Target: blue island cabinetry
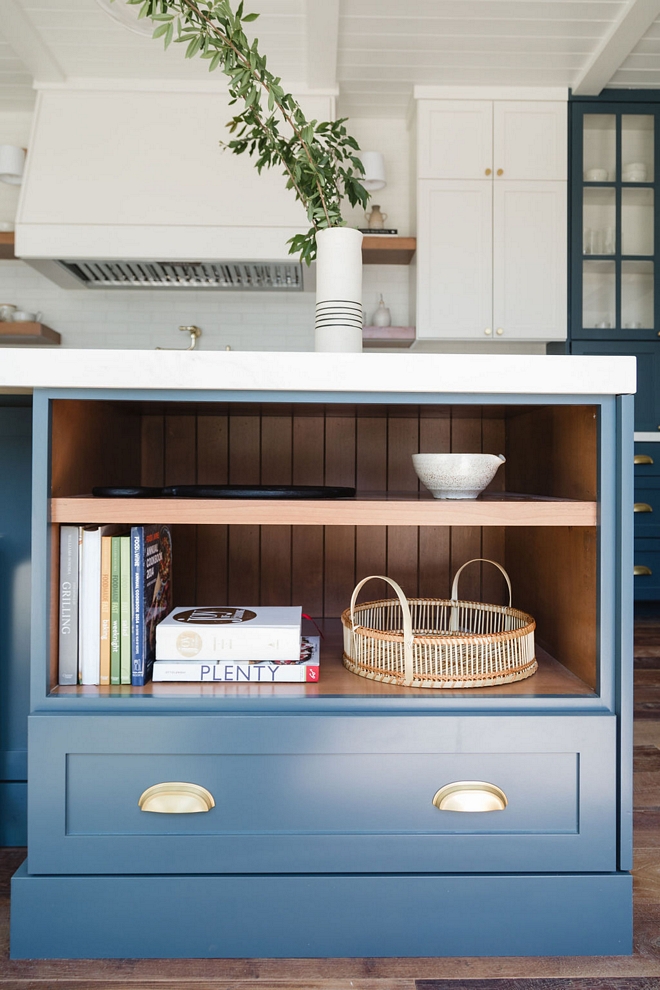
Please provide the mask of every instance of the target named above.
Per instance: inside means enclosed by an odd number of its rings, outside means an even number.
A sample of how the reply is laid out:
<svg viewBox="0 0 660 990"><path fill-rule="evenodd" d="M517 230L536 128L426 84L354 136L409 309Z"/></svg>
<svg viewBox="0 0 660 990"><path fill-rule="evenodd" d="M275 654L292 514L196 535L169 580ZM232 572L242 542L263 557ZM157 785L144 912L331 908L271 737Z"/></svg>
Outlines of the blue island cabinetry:
<svg viewBox="0 0 660 990"><path fill-rule="evenodd" d="M12 957L251 957L614 954L631 952L631 790L632 396L591 383L585 358L585 393L558 389L542 395L502 388L501 394L446 387L436 392L402 387L385 392L168 389L36 389L34 394L32 695L29 722L29 858L12 880ZM172 528L176 604L299 605L319 618L324 632L320 681L308 684L148 684L140 688L57 685L57 593L59 526L63 524L166 523ZM454 571L471 558L491 558L505 565L513 584L513 604L535 616L538 672L524 681L473 690L413 689L357 677L342 666L340 617L356 581L369 574L389 574L412 596L447 598ZM356 500L306 503L92 498L92 486L196 483L355 484ZM466 502L438 502L419 490L410 455L420 450L502 452L507 460L484 498ZM506 794L506 809L475 814L438 810L432 799L441 786L458 781L486 781ZM156 784L185 781L212 795L212 807L194 814L142 811L140 797ZM464 572L460 598L505 603L505 588L495 568L476 564ZM385 587L376 582L361 597L379 598Z"/></svg>

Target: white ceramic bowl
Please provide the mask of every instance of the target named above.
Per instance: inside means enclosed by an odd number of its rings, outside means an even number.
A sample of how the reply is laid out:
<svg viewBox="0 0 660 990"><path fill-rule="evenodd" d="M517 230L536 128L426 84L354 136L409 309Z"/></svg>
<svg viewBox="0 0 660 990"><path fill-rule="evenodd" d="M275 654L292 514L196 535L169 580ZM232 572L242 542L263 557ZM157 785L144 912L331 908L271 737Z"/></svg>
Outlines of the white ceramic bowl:
<svg viewBox="0 0 660 990"><path fill-rule="evenodd" d="M503 455L471 453L420 453L412 455L414 468L420 480L431 492L436 499L475 499L488 485L505 459Z"/></svg>

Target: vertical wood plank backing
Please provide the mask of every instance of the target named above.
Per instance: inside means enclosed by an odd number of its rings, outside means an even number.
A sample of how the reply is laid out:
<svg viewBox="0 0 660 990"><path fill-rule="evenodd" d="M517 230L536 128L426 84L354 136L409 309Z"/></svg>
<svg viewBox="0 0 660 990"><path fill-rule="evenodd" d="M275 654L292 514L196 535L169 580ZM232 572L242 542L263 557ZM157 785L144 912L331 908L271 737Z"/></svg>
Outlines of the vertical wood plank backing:
<svg viewBox="0 0 660 990"><path fill-rule="evenodd" d="M506 446L506 424L501 410L495 411L485 407L483 411L482 428L482 448L484 453L504 454ZM502 576L496 568L482 563L481 599L485 602L493 604L508 604L507 588ZM505 549L505 529L501 527L483 527L482 532L482 556L504 565ZM497 471L495 476L486 491L506 491L506 462Z"/></svg>
<svg viewBox="0 0 660 990"><path fill-rule="evenodd" d="M558 497L593 500L597 498L597 406L561 406L557 405L527 409L520 413L513 409L507 420L506 473L509 490Z"/></svg>
<svg viewBox="0 0 660 990"><path fill-rule="evenodd" d="M385 406L357 406L356 431L356 486L359 492L385 491L387 487L387 412ZM387 569L387 527L357 527L355 547L355 583L372 574L385 574ZM372 582L364 590L371 600L377 600L388 596L388 586L383 582Z"/></svg>
<svg viewBox="0 0 660 990"><path fill-rule="evenodd" d="M227 525L197 526L197 605L218 605L229 604L227 586L228 529ZM197 484L225 484L228 480L229 421L227 407L215 408L212 415L207 415L200 411L197 418Z"/></svg>
<svg viewBox="0 0 660 990"><path fill-rule="evenodd" d="M227 590L229 604L245 606L259 604L260 590L260 526L230 526L228 538L228 567ZM260 484L261 436L260 407L256 405L242 404L232 408L229 420L229 484Z"/></svg>
<svg viewBox="0 0 660 990"><path fill-rule="evenodd" d="M141 485L159 487L164 484L165 468L165 420L163 414L146 414L141 417Z"/></svg>
<svg viewBox="0 0 660 990"><path fill-rule="evenodd" d="M506 531L506 567L511 577L514 590L513 604L532 615L537 623L536 635L540 644L569 669L595 690L597 677L597 531L595 527L522 528L512 527Z"/></svg>
<svg viewBox="0 0 660 990"><path fill-rule="evenodd" d="M51 493L53 497L89 494L93 486L136 485L140 476L140 426L137 412L126 404L84 400L54 400L52 404L51 449Z"/></svg>
<svg viewBox="0 0 660 990"><path fill-rule="evenodd" d="M292 438L293 424L292 407L287 404L267 404L261 408L261 484L291 484L293 449ZM291 604L291 574L292 528L288 526L262 526L260 538L260 603L266 606Z"/></svg>
<svg viewBox="0 0 660 990"><path fill-rule="evenodd" d="M388 411L388 470L387 485L388 491L402 492L419 490L419 482L412 463L412 454L419 451L419 406L389 406ZM389 526L387 537L387 575L397 581L408 597L416 597L418 588L418 540L419 532L416 527L403 527ZM393 593L389 588L386 594L390 597Z"/></svg>
<svg viewBox="0 0 660 990"><path fill-rule="evenodd" d="M451 531L449 527L429 527L419 527L419 584L418 593L420 597L443 598L448 598L450 589L450 575L449 571L450 559Z"/></svg>
<svg viewBox="0 0 660 990"><path fill-rule="evenodd" d="M292 547L291 526L262 526L260 545L260 589L259 604L266 606L300 604L300 602L291 602L292 576L291 561Z"/></svg>
<svg viewBox="0 0 660 990"><path fill-rule="evenodd" d="M355 526L325 527L324 542L325 546L324 611L324 616L339 616L348 605L355 583ZM325 484L355 486L356 476L356 411L353 405L326 407L325 436Z"/></svg>
<svg viewBox="0 0 660 990"><path fill-rule="evenodd" d="M292 529L292 566L291 599L293 604L302 604L304 612L315 617L322 617L324 605L323 582L324 528L320 526L299 526Z"/></svg>
<svg viewBox="0 0 660 990"><path fill-rule="evenodd" d="M293 527L291 560L292 572L292 603L303 605L303 611L314 616L323 616L324 602L324 528L320 526ZM301 405L294 407L293 425L292 484L324 484L325 419L322 407Z"/></svg>
<svg viewBox="0 0 660 990"><path fill-rule="evenodd" d="M451 451L457 453L466 452L473 453L482 451L482 417L480 407L463 406L452 408L451 431ZM454 527L451 531L451 553L450 576L452 580L459 567L467 561L482 556L481 528L475 527ZM461 576L458 593L460 599L478 601L482 599L481 582L481 564L474 564L465 570Z"/></svg>
<svg viewBox="0 0 660 990"><path fill-rule="evenodd" d="M166 414L164 421L165 449L164 466L164 481L166 485L196 483L197 459L197 426L196 417L191 414ZM175 564L173 571L173 587L175 605L191 605L197 603L197 527L180 525L172 527L173 557Z"/></svg>

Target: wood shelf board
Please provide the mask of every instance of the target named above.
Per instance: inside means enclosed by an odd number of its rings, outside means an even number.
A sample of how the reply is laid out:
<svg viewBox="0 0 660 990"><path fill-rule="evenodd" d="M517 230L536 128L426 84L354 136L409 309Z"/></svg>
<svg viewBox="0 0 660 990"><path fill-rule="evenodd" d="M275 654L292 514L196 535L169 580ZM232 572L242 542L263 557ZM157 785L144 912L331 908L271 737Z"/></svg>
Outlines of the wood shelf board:
<svg viewBox="0 0 660 990"><path fill-rule="evenodd" d="M15 242L15 235L13 231L11 232L0 232L0 260L14 260L15 258L14 248Z"/></svg>
<svg viewBox="0 0 660 990"><path fill-rule="evenodd" d="M409 265L416 251L416 237L398 237L378 235L365 235L362 244L362 259L365 264Z"/></svg>
<svg viewBox="0 0 660 990"><path fill-rule="evenodd" d="M425 493L365 493L354 499L336 500L207 499L147 498L138 499L79 497L59 497L51 500L51 523L98 524L118 523L129 524L203 524L382 526L596 526L598 521L598 503L590 501L566 500L496 493L476 500L438 500Z"/></svg>
<svg viewBox="0 0 660 990"><path fill-rule="evenodd" d="M61 335L48 326L38 322L21 321L23 322L0 322L0 345L59 345L61 341Z"/></svg>
<svg viewBox="0 0 660 990"><path fill-rule="evenodd" d="M363 348L410 348L416 339L416 327L391 326L387 327L363 326Z"/></svg>
<svg viewBox="0 0 660 990"><path fill-rule="evenodd" d="M536 654L539 668L535 674L524 680L487 688L465 689L448 689L410 688L378 682L352 673L342 665L342 629L340 619L317 620L325 636L321 643L320 680L314 683L255 684L215 683L149 683L142 687L118 686L56 686L51 693L52 697L83 697L117 699L130 696L167 698L244 697L297 697L360 696L392 698L416 697L486 698L491 696L541 698L546 697L595 697L595 692L537 644Z"/></svg>

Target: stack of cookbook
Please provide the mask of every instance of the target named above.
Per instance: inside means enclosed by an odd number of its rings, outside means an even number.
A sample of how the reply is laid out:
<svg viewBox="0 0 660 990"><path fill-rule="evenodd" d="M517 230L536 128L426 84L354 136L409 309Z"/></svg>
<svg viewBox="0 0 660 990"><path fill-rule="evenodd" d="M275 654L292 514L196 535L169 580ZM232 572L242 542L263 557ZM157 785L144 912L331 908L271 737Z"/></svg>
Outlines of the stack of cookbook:
<svg viewBox="0 0 660 990"><path fill-rule="evenodd" d="M142 686L149 678L155 652L155 627L171 608L172 551L170 530L165 526L134 526L129 530L120 526L82 526L62 525L60 530L59 619L59 685L123 685Z"/></svg>
<svg viewBox="0 0 660 990"><path fill-rule="evenodd" d="M153 681L234 682L259 682L268 684L286 682L316 682L319 676L319 636L302 636L302 607L244 607L216 606L212 607L177 607L159 623L156 629L156 658L153 668Z"/></svg>

